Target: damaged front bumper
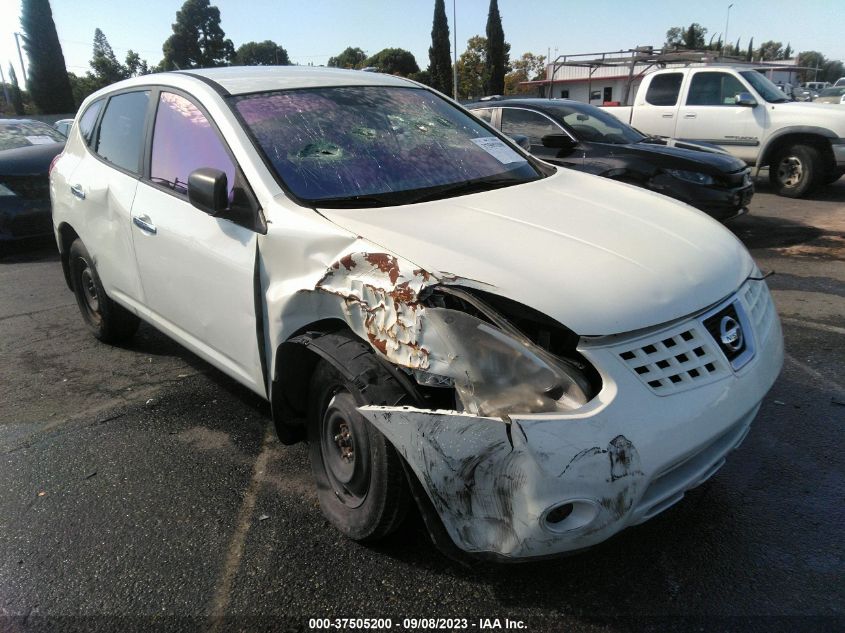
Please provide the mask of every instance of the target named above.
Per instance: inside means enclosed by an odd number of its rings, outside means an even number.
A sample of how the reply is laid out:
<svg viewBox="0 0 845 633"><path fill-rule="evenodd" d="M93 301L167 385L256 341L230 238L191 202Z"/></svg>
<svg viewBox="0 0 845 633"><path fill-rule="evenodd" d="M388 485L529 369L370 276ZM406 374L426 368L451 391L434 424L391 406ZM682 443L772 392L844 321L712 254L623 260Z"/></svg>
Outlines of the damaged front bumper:
<svg viewBox="0 0 845 633"><path fill-rule="evenodd" d="M779 322L764 282L750 281L723 305L737 301L748 316L746 329L754 349L753 357L735 370L703 328L701 317L685 320L669 328L628 339L585 341L578 349L602 373L603 389L587 406L568 414L513 415L503 418L479 417L459 412L371 406L361 407L360 412L393 443L420 481L454 544L468 553L517 559L547 556L596 545L626 527L647 520L677 502L687 490L703 482L721 466L726 455L743 441L762 399L779 375L784 349Z"/></svg>

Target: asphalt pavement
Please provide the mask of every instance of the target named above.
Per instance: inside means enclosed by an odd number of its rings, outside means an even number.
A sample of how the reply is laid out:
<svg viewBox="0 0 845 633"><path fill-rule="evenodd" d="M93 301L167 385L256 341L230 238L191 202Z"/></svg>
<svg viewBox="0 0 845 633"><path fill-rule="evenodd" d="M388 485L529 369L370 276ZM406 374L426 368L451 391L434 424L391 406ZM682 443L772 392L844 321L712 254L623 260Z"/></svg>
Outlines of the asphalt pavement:
<svg viewBox="0 0 845 633"><path fill-rule="evenodd" d="M283 447L272 434L267 403L145 324L124 348L99 344L85 329L51 242L27 244L0 262L0 630L177 630L194 631L309 630L318 618L390 618L393 630L498 629L589 631L680 630L845 631L845 411L845 183L844 179L808 200L777 198L761 183L749 214L729 224L765 271L776 271L768 280L783 323L787 354L783 372L763 405L747 439L717 475L667 512L584 553L541 563L463 567L441 556L430 543L417 515L382 544L365 546L345 540L320 515L304 445ZM427 622L420 618L450 618L454 621Z"/></svg>

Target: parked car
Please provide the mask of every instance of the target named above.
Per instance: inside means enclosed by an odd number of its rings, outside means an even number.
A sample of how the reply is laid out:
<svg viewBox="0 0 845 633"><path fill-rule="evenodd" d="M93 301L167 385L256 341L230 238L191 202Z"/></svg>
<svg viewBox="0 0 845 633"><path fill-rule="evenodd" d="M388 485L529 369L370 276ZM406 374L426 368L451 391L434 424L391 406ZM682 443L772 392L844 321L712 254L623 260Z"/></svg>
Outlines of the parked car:
<svg viewBox="0 0 845 633"><path fill-rule="evenodd" d="M835 83L834 82L833 87L836 87L845 86L845 77L840 77L842 78L837 79Z"/></svg>
<svg viewBox="0 0 845 633"><path fill-rule="evenodd" d="M70 118L71 119L63 119L56 121L53 125L54 129L58 131L66 138L69 136L70 130L73 123L74 119Z"/></svg>
<svg viewBox="0 0 845 633"><path fill-rule="evenodd" d="M841 86L839 87L832 87L823 89L813 101L817 103L845 104L845 86Z"/></svg>
<svg viewBox="0 0 845 633"><path fill-rule="evenodd" d="M845 171L845 112L838 106L792 102L765 76L752 69L726 66L710 67L667 68L647 75L638 88L633 106L605 108L608 112L647 134L715 143L752 166L755 179L761 169L767 167L772 188L780 195L797 198L838 179Z"/></svg>
<svg viewBox="0 0 845 633"><path fill-rule="evenodd" d="M27 119L0 119L0 253L10 242L26 238L48 236L53 232L50 217L50 205L48 171L51 161L63 150L65 138L47 124Z"/></svg>
<svg viewBox="0 0 845 633"><path fill-rule="evenodd" d="M514 99L495 104L477 103L466 106L472 112L509 136L524 135L528 137L532 154L550 163L640 186L688 203L723 221L746 212L754 191L748 169L744 162L713 146L706 147L692 143L684 144L646 136L597 107L571 100L527 99Z"/></svg>
<svg viewBox="0 0 845 633"><path fill-rule="evenodd" d="M50 174L54 226L64 272L88 327L104 343L130 338L143 318L270 402L273 419L283 444L307 439L320 505L328 520L350 538L370 542L395 530L415 499L438 546L483 557L519 560L588 547L661 512L714 473L743 438L780 370L783 352L780 324L763 276L741 243L720 224L662 195L542 163L444 96L407 79L381 74L308 67L232 67L142 76L117 83L86 98L67 146Z"/></svg>

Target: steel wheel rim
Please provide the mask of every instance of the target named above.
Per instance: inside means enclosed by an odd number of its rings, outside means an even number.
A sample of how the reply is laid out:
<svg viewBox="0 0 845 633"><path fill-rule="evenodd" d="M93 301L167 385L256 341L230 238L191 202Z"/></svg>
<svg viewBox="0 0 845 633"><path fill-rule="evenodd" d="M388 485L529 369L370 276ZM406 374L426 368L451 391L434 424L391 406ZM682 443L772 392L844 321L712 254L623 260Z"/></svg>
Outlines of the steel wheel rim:
<svg viewBox="0 0 845 633"><path fill-rule="evenodd" d="M80 274L82 295L85 302L86 306L91 314L95 315L99 315L99 298L92 270L85 260L81 260L83 263L83 268Z"/></svg>
<svg viewBox="0 0 845 633"><path fill-rule="evenodd" d="M788 187L794 187L798 185L803 178L804 172L803 165L800 159L795 156L789 156L782 158L778 165L778 177L781 183Z"/></svg>
<svg viewBox="0 0 845 633"><path fill-rule="evenodd" d="M322 458L327 477L335 494L342 503L350 508L357 508L365 501L369 487L370 461L369 446L362 418L351 415L348 409L342 405L347 401L352 401L349 393L341 392L332 396L321 421L320 437Z"/></svg>

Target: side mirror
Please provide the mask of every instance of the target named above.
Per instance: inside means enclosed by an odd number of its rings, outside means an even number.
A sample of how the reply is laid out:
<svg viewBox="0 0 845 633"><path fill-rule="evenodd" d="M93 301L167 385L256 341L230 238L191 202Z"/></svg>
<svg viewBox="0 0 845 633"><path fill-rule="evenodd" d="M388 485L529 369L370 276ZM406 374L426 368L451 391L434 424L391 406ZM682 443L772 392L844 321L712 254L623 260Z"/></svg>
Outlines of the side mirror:
<svg viewBox="0 0 845 633"><path fill-rule="evenodd" d="M207 167L195 170L188 176L188 199L191 204L209 215L216 216L229 207L227 175L223 171Z"/></svg>
<svg viewBox="0 0 845 633"><path fill-rule="evenodd" d="M571 150L575 148L578 143L568 135L564 134L551 134L542 137L542 146L550 148L557 148L565 150Z"/></svg>
<svg viewBox="0 0 845 633"><path fill-rule="evenodd" d="M529 152L531 151L531 144L529 139L526 135L518 134L514 134L509 136L515 143L523 149Z"/></svg>
<svg viewBox="0 0 845 633"><path fill-rule="evenodd" d="M735 100L735 105L749 107L755 107L757 104L757 102L753 95L747 92L741 92L736 95Z"/></svg>

